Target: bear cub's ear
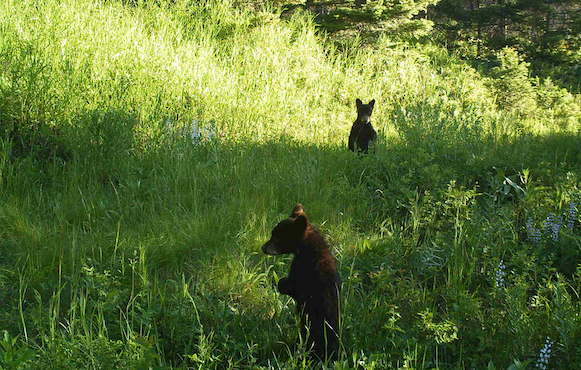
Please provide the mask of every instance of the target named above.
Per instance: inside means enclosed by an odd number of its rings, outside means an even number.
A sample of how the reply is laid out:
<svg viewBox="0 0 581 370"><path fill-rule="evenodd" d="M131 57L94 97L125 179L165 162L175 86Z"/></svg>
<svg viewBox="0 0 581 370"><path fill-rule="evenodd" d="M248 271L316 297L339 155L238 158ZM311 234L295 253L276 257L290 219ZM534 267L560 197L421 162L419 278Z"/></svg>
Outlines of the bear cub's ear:
<svg viewBox="0 0 581 370"><path fill-rule="evenodd" d="M356 100L356 107L359 108L362 104L363 106L363 103L358 97Z"/></svg>
<svg viewBox="0 0 581 370"><path fill-rule="evenodd" d="M294 218L300 215L304 215L304 210L302 204L298 203L294 208L290 216Z"/></svg>
<svg viewBox="0 0 581 370"><path fill-rule="evenodd" d="M293 222L293 226L295 226L295 230L302 234L307 228L308 224L308 220L304 214L300 214Z"/></svg>
<svg viewBox="0 0 581 370"><path fill-rule="evenodd" d="M375 99L371 100L368 104L369 105L373 108L375 103Z"/></svg>

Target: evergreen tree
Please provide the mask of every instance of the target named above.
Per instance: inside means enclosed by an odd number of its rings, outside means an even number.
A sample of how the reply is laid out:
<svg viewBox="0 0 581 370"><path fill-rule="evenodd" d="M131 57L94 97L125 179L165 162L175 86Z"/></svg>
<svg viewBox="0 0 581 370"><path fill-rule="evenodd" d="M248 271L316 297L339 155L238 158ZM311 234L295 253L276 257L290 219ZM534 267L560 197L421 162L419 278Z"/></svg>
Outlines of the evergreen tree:
<svg viewBox="0 0 581 370"><path fill-rule="evenodd" d="M427 18L427 6L436 4L439 0L308 0L303 2L286 4L284 8L288 11L301 7L315 14L317 22L321 28L332 33L345 30L376 31L395 33L418 33L425 32L431 29L432 24Z"/></svg>
<svg viewBox="0 0 581 370"><path fill-rule="evenodd" d="M581 8L581 0L442 0L433 7L432 18L438 29L442 30L448 40L476 40L495 50L499 50L506 46L515 46L529 54L540 53L562 47L575 50L581 46L579 38L581 29L579 23ZM478 48L478 54L482 49Z"/></svg>
<svg viewBox="0 0 581 370"><path fill-rule="evenodd" d="M496 93L498 106L502 109L510 111L515 110L522 114L531 113L536 108L535 93L534 89L529 78L528 63L523 60L515 50L507 47L497 53L497 57L501 65L491 68L492 85Z"/></svg>

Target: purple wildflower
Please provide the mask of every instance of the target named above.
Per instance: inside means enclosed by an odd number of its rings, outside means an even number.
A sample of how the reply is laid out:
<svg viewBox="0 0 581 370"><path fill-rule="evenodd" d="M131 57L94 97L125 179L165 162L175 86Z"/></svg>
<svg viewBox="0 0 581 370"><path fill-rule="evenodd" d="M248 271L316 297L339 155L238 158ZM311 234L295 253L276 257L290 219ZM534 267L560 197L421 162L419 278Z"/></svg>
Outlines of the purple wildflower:
<svg viewBox="0 0 581 370"><path fill-rule="evenodd" d="M541 246L542 244L542 235L541 230L534 227L533 220L530 216L526 223L526 227L528 232L529 238L536 246Z"/></svg>
<svg viewBox="0 0 581 370"><path fill-rule="evenodd" d="M562 226L563 218L562 216L559 216L557 220L553 223L551 228L552 236L552 240L554 241L558 241L559 239L559 234L561 226Z"/></svg>
<svg viewBox="0 0 581 370"><path fill-rule="evenodd" d="M505 271L506 267L503 261L502 259L498 265L498 268L496 274L496 287L503 287L504 285L504 281Z"/></svg>
<svg viewBox="0 0 581 370"><path fill-rule="evenodd" d="M576 220L576 209L577 205L576 202L571 202L569 211L567 227L571 229L574 225Z"/></svg>
<svg viewBox="0 0 581 370"><path fill-rule="evenodd" d="M552 234L553 227L555 216L555 214L553 213L549 213L544 223L544 228L545 234L550 235Z"/></svg>
<svg viewBox="0 0 581 370"><path fill-rule="evenodd" d="M545 370L547 369L548 362L551 355L551 348L554 343L555 342L550 341L550 337L547 337L546 340L544 347L542 348L540 352L539 359L537 360L536 367Z"/></svg>

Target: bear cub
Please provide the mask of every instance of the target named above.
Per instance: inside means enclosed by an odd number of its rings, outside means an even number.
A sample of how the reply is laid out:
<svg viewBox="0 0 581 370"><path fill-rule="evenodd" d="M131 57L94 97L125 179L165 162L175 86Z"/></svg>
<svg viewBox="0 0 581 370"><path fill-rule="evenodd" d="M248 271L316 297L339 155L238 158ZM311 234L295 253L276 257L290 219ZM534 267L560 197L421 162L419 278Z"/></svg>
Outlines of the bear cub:
<svg viewBox="0 0 581 370"><path fill-rule="evenodd" d="M371 125L370 119L374 106L376 100L372 100L367 104L363 104L360 99L356 99L357 115L358 113L357 119L352 126L348 142L348 146L351 151L359 153L359 152L368 153L370 142L372 142L374 154L375 152L375 147L374 143L377 138L377 134Z"/></svg>
<svg viewBox="0 0 581 370"><path fill-rule="evenodd" d="M288 295L295 300L300 320L302 338L306 338L307 349L312 349L320 359L336 359L339 348L338 336L340 313L340 287L341 283L337 269L336 262L320 232L311 225L304 212L302 205L298 204L294 209L289 218L279 222L273 230L270 240L263 245L262 251L268 255L294 254L288 277L281 278L278 283L278 289L280 293Z"/></svg>

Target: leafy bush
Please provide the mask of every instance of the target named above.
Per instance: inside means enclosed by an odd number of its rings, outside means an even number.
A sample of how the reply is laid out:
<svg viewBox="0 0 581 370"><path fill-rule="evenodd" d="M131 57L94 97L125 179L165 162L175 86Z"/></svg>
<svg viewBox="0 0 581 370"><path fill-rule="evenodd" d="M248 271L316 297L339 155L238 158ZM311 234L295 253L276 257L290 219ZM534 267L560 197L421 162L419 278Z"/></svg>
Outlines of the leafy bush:
<svg viewBox="0 0 581 370"><path fill-rule="evenodd" d="M537 95L537 102L542 111L547 117L549 121L552 121L562 128L575 130L578 126L581 119L581 106L574 96L565 89L557 87L549 76L541 84L538 77L535 82Z"/></svg>
<svg viewBox="0 0 581 370"><path fill-rule="evenodd" d="M529 114L536 109L535 93L529 77L529 63L525 62L515 49L506 48L497 53L497 57L500 65L491 69L492 84L497 96L497 104L501 109L512 110L516 111L521 114Z"/></svg>

